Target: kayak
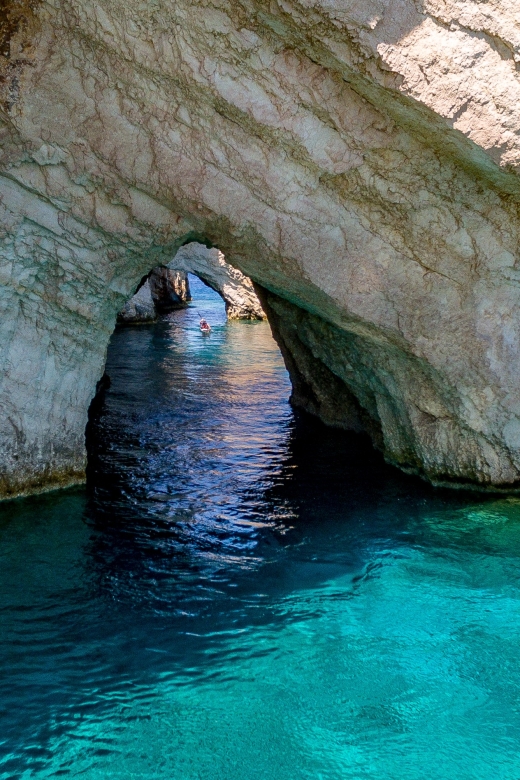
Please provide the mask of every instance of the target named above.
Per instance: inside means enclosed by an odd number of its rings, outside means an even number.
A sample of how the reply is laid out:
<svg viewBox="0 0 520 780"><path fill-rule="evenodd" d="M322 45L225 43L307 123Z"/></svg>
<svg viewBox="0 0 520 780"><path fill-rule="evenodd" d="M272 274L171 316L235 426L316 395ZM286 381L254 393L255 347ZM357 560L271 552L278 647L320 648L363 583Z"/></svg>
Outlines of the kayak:
<svg viewBox="0 0 520 780"><path fill-rule="evenodd" d="M209 334L211 331L211 327L207 323L203 325L201 323L200 328L201 332L205 334Z"/></svg>

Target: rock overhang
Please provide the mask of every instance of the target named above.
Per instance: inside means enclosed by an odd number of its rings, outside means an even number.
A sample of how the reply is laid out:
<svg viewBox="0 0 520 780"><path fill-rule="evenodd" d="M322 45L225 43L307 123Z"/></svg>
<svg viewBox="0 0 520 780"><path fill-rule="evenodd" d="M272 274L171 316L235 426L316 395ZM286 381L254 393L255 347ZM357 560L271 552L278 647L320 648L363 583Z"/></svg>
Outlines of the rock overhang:
<svg viewBox="0 0 520 780"><path fill-rule="evenodd" d="M481 485L512 485L519 479L520 452L514 432L520 412L518 385L518 282L517 71L518 25L509 5L496 0L493 16L480 4L465 1L276 3L90 3L82 1L36 4L11 33L12 44L2 50L3 69L17 79L4 82L0 194L5 416L3 427L6 482L67 469L72 457L75 473L81 471L86 408L103 365L106 343L118 309L152 265L169 262L175 249L195 236L204 237L259 285L300 308L305 348L341 381L383 433L382 447L395 463L421 471L434 480L472 480Z"/></svg>

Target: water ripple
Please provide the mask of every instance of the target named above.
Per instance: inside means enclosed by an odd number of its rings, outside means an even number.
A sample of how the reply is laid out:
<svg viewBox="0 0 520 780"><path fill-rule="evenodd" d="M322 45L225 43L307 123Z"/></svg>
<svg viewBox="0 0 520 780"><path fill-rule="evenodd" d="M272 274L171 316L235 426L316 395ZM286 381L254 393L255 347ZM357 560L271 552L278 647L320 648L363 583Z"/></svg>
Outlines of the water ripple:
<svg viewBox="0 0 520 780"><path fill-rule="evenodd" d="M520 501L442 493L390 470L364 439L330 430L292 413L287 401L290 389L281 358L265 323L226 323L221 301L195 282L197 305L214 325L210 339L200 337L196 307L172 314L150 327L119 329L112 339L107 366L113 385L94 411L89 431L90 466L88 491L76 490L3 505L0 515L0 779L84 777L88 780L196 780L372 780L518 780L520 761L520 670L517 659L520 628Z"/></svg>

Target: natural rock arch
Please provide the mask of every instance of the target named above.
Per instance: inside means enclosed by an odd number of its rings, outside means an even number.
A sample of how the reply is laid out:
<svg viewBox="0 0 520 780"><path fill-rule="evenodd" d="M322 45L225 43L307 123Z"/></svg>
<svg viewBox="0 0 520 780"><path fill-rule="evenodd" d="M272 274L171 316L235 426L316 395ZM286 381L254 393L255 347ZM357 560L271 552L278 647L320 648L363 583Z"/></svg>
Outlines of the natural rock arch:
<svg viewBox="0 0 520 780"><path fill-rule="evenodd" d="M219 293L225 302L226 312L229 319L265 319L266 316L250 279L236 268L226 262L224 254L217 248L209 248L199 242L190 242L179 249L175 256L168 266L173 270L191 273L197 276L215 291Z"/></svg>
<svg viewBox="0 0 520 780"><path fill-rule="evenodd" d="M136 292L126 303L117 316L117 324L140 324L154 322L160 314L169 312L175 309L183 308L191 298L188 279L184 272L174 271L163 266L159 266L151 270L150 274L142 280Z"/></svg>
<svg viewBox="0 0 520 780"><path fill-rule="evenodd" d="M82 479L85 465L84 432L89 401L104 364L106 345L118 311L151 267L166 264L183 244L199 239L218 248L260 288L303 401L331 422L368 428L391 461L438 482L454 481L506 487L520 482L520 328L519 247L520 83L516 65L520 45L511 4L496 0L492 19L481 4L435 0L299 4L250 2L137 4L131 0L64 0L55 4L7 4L8 22L1 29L0 281L1 285L0 494L13 495Z"/></svg>
<svg viewBox="0 0 520 780"><path fill-rule="evenodd" d="M216 248L209 248L197 242L190 242L179 249L175 256L168 265L154 268L122 310L118 315L118 323L140 323L153 321L160 313L187 305L187 301L191 299L188 278L188 274L196 275L206 284L218 293L224 301L228 319L265 319L266 317L255 291L251 280L227 262L222 252Z"/></svg>

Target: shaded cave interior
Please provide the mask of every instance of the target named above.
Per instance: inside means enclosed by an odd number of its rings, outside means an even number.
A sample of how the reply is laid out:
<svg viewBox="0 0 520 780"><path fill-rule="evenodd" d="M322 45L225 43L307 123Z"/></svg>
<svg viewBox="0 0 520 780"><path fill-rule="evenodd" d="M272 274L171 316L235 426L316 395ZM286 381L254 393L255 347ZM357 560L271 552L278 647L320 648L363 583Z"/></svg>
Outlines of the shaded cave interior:
<svg viewBox="0 0 520 780"><path fill-rule="evenodd" d="M122 316L124 309L118 315L117 326L155 322L161 316L186 307L193 301L189 278L190 273L219 295L225 305L227 319L266 319L288 372L292 390L288 400L291 406L318 419L327 426L368 436L377 449L383 450L383 438L380 423L362 405L343 379L328 367L313 348L313 340L322 338L322 328L329 329L328 337L332 340L337 339L337 331L322 320L240 274L257 300L262 316L258 316L252 309L245 307L241 316L237 316L236 299L229 298L229 291L215 275L198 270L177 270L174 259L169 265L155 266L142 277L129 303L135 300L146 287L148 303L152 305L153 312L144 310L133 319ZM111 385L106 371L96 386L96 392L89 409L89 423L87 427L87 443L90 421L102 403L105 390ZM220 254L219 249L204 247L205 251L215 251Z"/></svg>

